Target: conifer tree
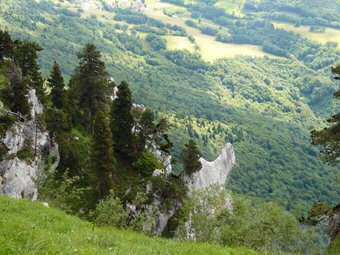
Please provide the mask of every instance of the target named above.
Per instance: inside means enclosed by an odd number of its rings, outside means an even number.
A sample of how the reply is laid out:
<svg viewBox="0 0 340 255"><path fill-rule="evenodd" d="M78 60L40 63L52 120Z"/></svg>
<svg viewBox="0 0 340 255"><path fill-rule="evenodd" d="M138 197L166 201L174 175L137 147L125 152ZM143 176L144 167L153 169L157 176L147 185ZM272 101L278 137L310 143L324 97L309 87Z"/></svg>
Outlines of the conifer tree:
<svg viewBox="0 0 340 255"><path fill-rule="evenodd" d="M201 153L196 144L193 140L188 140L190 141L186 144L184 149L182 153L182 160L184 169L184 173L188 175L192 175L193 173L198 171L202 168L202 164L199 160L201 156Z"/></svg>
<svg viewBox="0 0 340 255"><path fill-rule="evenodd" d="M134 156L132 142L132 130L134 123L133 118L131 113L132 105L132 95L127 82L123 81L118 87L117 97L114 101L112 106L111 117L111 125L112 135L114 142L114 146L113 146L115 153L116 153L127 159L130 159Z"/></svg>
<svg viewBox="0 0 340 255"><path fill-rule="evenodd" d="M54 107L58 109L64 109L66 106L66 96L65 89L64 80L61 74L61 72L59 66L57 62L54 62L52 69L50 73L50 76L48 80L51 87L51 94L52 98L51 99Z"/></svg>
<svg viewBox="0 0 340 255"><path fill-rule="evenodd" d="M21 69L23 77L24 76L28 75L30 73L39 72L39 66L37 61L38 57L37 52L41 51L42 49L40 45L35 42L24 41L16 40L14 43L15 48L14 53L14 59L17 64Z"/></svg>
<svg viewBox="0 0 340 255"><path fill-rule="evenodd" d="M28 92L28 89L26 84L22 79L21 73L17 66L13 64L12 63L9 77L10 81L9 92L9 99L10 107L13 112L20 113L23 115L25 115L29 114L30 109L27 96Z"/></svg>
<svg viewBox="0 0 340 255"><path fill-rule="evenodd" d="M71 80L70 87L71 85L71 95L77 100L81 115L81 120L85 125L88 131L93 132L93 125L94 117L99 110L106 110L108 107L109 89L108 74L104 62L100 60L101 54L93 44L87 44L82 52L78 54L79 66L76 71Z"/></svg>
<svg viewBox="0 0 340 255"><path fill-rule="evenodd" d="M145 148L145 147L147 144L148 139L151 139L151 137L156 127L156 126L153 121L153 115L151 111L152 110L146 109L143 113L139 122L141 129L138 135L138 152L141 153Z"/></svg>
<svg viewBox="0 0 340 255"><path fill-rule="evenodd" d="M7 31L4 31L0 30L0 62L2 62L5 56L6 57L11 57L13 53L13 43L11 37Z"/></svg>
<svg viewBox="0 0 340 255"><path fill-rule="evenodd" d="M59 143L61 135L62 136L68 136L68 134L71 130L71 121L69 115L62 109L53 108L47 110L47 113L45 118L45 122L47 126L50 133L50 137L52 138L56 138L57 143Z"/></svg>
<svg viewBox="0 0 340 255"><path fill-rule="evenodd" d="M26 85L30 88L34 88L36 91L39 99L43 104L45 101L45 92L43 86L43 81L38 63L38 57L37 52L41 51L42 49L40 45L34 42L16 40L14 43L14 52L13 54L15 62L21 69L22 75L24 77Z"/></svg>
<svg viewBox="0 0 340 255"><path fill-rule="evenodd" d="M110 190L113 186L113 180L115 169L115 159L113 151L112 139L111 132L106 115L103 111L98 111L94 119L94 129L92 151L92 167L95 178L96 199L102 199L108 195Z"/></svg>

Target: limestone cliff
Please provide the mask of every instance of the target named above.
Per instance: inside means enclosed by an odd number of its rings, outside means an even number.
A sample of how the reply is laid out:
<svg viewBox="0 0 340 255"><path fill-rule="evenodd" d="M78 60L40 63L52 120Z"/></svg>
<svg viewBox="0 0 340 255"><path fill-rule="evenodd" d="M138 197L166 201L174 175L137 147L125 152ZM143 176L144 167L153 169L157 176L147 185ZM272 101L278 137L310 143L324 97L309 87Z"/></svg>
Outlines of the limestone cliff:
<svg viewBox="0 0 340 255"><path fill-rule="evenodd" d="M223 148L215 160L210 162L202 158L200 160L202 164L202 169L190 176L184 175L184 181L188 188L189 196L191 195L193 191L198 191L207 189L213 186L223 189L229 175L235 163L235 153L232 144L228 143ZM171 208L166 211L161 211L161 200L155 196L153 204L159 209L152 213L155 219L155 234L161 236L169 220L182 205L177 201L173 201ZM230 210L232 210L232 199L230 195L221 201L220 208ZM169 164L164 174L158 170L154 171L153 175L166 177L170 168L171 171L171 164ZM214 209L212 205L212 208L207 208L213 214ZM149 193L152 193L152 188L149 187ZM190 228L190 219L187 226ZM159 161L163 157L158 157ZM190 235L189 231L188 229L188 235ZM194 240L194 234L192 238Z"/></svg>
<svg viewBox="0 0 340 255"><path fill-rule="evenodd" d="M201 157L200 161L202 165L202 169L198 172L194 173L190 176L184 176L184 179L188 187L190 192L197 190L203 189L215 184L223 185L225 184L230 173L232 169L235 164L235 155L233 145L228 142L222 149L220 153L214 161L210 162Z"/></svg>
<svg viewBox="0 0 340 255"><path fill-rule="evenodd" d="M18 118L13 125L6 131L5 135L2 139L2 141L7 150L7 154L0 163L0 194L4 194L16 198L28 198L33 200L37 200L37 188L34 180L41 174L42 174L45 166L45 161L49 158L53 158L54 160L52 168L56 168L58 164L59 158L58 148L57 145L52 146L49 139L49 135L39 123L39 119L43 111L43 107L38 100L34 89L30 89L28 96L28 99L31 106L31 113L30 119ZM21 156L23 151L25 151L25 157Z"/></svg>

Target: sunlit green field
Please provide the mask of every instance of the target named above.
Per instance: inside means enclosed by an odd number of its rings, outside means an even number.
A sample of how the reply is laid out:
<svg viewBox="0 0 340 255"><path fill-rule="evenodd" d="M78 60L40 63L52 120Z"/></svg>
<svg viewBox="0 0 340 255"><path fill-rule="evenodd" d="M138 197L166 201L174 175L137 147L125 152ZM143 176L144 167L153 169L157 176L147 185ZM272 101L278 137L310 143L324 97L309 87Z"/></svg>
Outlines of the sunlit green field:
<svg viewBox="0 0 340 255"><path fill-rule="evenodd" d="M321 43L332 42L337 42L340 46L340 30L331 28L326 28L326 31L323 33L314 33L309 31L309 26L302 26L296 27L292 24L281 22L276 22L276 21L272 23L276 26L275 27L284 29L298 33L314 41Z"/></svg>
<svg viewBox="0 0 340 255"><path fill-rule="evenodd" d="M273 56L270 54L268 54L262 51L262 48L258 46L245 44L228 44L217 42L213 36L205 35L201 33L197 28L190 27L185 24L186 18L182 18L177 16L168 17L170 16L165 15L163 11L170 8L175 5L166 4L158 2L153 2L155 3L150 4L146 13L150 17L161 20L163 22L181 26L186 29L188 34L194 37L195 43L199 49L199 52L202 56L204 60L208 61L212 61L217 59L234 57L240 55L256 57ZM185 38L183 37L177 37L167 36L168 48L170 50L179 50L186 49L193 52L195 45ZM201 24L214 27L218 29L218 26L214 25L211 21L205 20L203 18ZM184 48L187 46L189 48Z"/></svg>
<svg viewBox="0 0 340 255"><path fill-rule="evenodd" d="M243 16L243 14L241 12L243 8L243 3L244 5L245 0L219 0L216 4L215 6L218 7L225 9L227 13L233 14L239 16Z"/></svg>
<svg viewBox="0 0 340 255"><path fill-rule="evenodd" d="M208 254L241 255L251 255L260 254L243 248L224 248L220 246L207 244L199 244L187 242L178 242L160 238L151 238L138 233L107 227L97 228L90 223L68 215L58 210L44 207L41 203L22 200L15 200L4 196L0 196L0 209L1 213L0 222L0 254L23 254L27 255L48 254L69 254L75 255L82 254L86 255L117 254L121 255L134 254L138 255L167 254L204 255Z"/></svg>
<svg viewBox="0 0 340 255"><path fill-rule="evenodd" d="M208 61L212 61L217 59L234 57L240 55L255 57L273 56L264 52L260 46L245 44L230 44L232 43L227 44L215 41L209 38L199 37L196 38L197 44L200 48L200 52L204 60Z"/></svg>
<svg viewBox="0 0 340 255"><path fill-rule="evenodd" d="M191 52L193 52L195 49L195 45L191 42L190 42L188 38L184 37L174 36L165 36L164 38L166 39L167 43L167 49L170 50L187 50Z"/></svg>
<svg viewBox="0 0 340 255"><path fill-rule="evenodd" d="M145 14L153 18L158 19L166 23L182 26L195 40L195 43L190 42L187 38L183 37L165 36L168 50L188 50L192 52L196 50L201 54L204 60L208 61L212 61L223 58L229 58L241 55L256 57L273 56L264 52L263 52L261 47L253 45L241 44L243 45L233 44L228 44L217 42L213 36L206 35L202 34L200 30L186 25L185 23L186 19L190 18L190 13L186 8L154 0L146 1L147 7ZM123 24L127 24L130 30L134 25L129 24L119 21L120 22L114 20L114 15L116 14L94 8L89 8L84 10L81 15L82 18L88 18L92 15L95 15L98 20L102 22L108 23L113 25L117 23ZM244 0L222 0L217 2L216 6L224 8L229 12L240 13ZM60 4L61 7L66 7L72 10L77 11L76 5L67 1L60 2L59 0L55 0L55 2ZM202 19L201 24L206 26L210 26L216 29L220 27L208 20ZM164 11L174 13L172 17L165 15ZM224 29L225 33L228 30Z"/></svg>

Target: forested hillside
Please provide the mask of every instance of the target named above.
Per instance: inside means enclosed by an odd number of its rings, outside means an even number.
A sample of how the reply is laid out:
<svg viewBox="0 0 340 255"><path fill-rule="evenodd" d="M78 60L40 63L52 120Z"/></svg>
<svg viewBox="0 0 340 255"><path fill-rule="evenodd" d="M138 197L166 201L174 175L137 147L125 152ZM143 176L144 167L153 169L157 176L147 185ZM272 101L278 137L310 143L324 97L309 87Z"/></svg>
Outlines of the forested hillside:
<svg viewBox="0 0 340 255"><path fill-rule="evenodd" d="M36 40L43 49L38 55L43 74L46 78L54 59L58 62L67 81L71 76L77 63L76 55L87 42L94 43L103 54L109 72L118 85L123 79L129 82L136 102L144 104L167 117L172 126L170 137L174 144L173 154L179 159L182 146L189 137L195 139L202 149L204 155L211 158L228 141L235 145L237 164L227 185L231 189L238 193L280 202L290 210L306 210L313 201L324 200L330 203L336 203L339 196L334 168L323 164L316 149L311 147L309 135L312 129L322 127L327 116L331 115L339 105L331 99L337 85L331 80L330 66L335 65L339 54L336 43L320 44L293 32L275 28L271 20L286 20L272 16L289 8L290 1L243 1L233 5L233 13L219 1L165 1L174 13L159 11L159 16L152 15L153 9L147 9L144 13L123 9L83 9L71 1L0 1L0 28L9 30L14 38ZM245 47L256 46L264 57L241 56L208 62L201 56L210 42L220 46L241 45ZM302 15L297 19L304 25L315 25L338 28L336 14L326 16L315 12L318 6L309 8L301 3L298 10L289 10L290 15ZM178 40L188 40L192 50L178 50L178 44L170 51L169 37ZM339 10L337 2L329 5Z"/></svg>

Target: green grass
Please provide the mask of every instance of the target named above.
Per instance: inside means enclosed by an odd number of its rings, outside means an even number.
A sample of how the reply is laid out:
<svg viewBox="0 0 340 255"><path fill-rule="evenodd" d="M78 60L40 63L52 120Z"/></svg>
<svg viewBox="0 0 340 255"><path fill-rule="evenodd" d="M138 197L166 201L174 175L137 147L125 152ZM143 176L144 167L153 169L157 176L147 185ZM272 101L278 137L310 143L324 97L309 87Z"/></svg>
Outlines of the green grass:
<svg viewBox="0 0 340 255"><path fill-rule="evenodd" d="M107 227L94 227L91 223L83 221L75 217L67 215L59 210L44 207L41 203L22 200L15 200L4 196L0 196L0 212L1 210L0 225L1 232L0 239L0 254L84 254L88 255L95 254L145 254L149 255L154 254L201 254L250 255L259 253L242 248L225 248L215 245L173 241L159 238L151 238L144 235L128 231L119 230Z"/></svg>
<svg viewBox="0 0 340 255"><path fill-rule="evenodd" d="M242 0L219 0L216 4L215 6L221 8L225 9L227 13L233 14L237 16L244 16L241 12L243 8L244 2L246 1Z"/></svg>
<svg viewBox="0 0 340 255"><path fill-rule="evenodd" d="M316 42L324 44L324 43L329 42L334 42L338 43L339 46L340 44L340 30L338 29L330 28L326 28L326 31L323 33L314 33L309 31L310 26L301 26L297 27L292 24L282 22L278 22L276 21L272 23L276 26L275 27L284 29L290 31L295 32L307 38Z"/></svg>
<svg viewBox="0 0 340 255"><path fill-rule="evenodd" d="M192 53L195 49L195 45L189 41L189 39L185 37L173 36L165 36L164 38L166 39L167 43L167 49L170 50L188 50Z"/></svg>
<svg viewBox="0 0 340 255"><path fill-rule="evenodd" d="M187 32L187 33L195 38L196 44L199 48L199 52L205 61L212 61L223 58L232 58L241 55L256 57L265 57L263 56L273 57L273 55L265 53L260 46L245 44L237 44L217 42L213 36L202 34L199 29L190 27L185 24L186 18L191 19L189 14L187 18L176 17L170 17L164 14L165 9L168 11L172 8L178 8L177 6L159 2L154 2L148 6L147 15L151 17L173 25L177 25L183 27ZM181 50L185 48L193 52L193 45L185 39L180 37L175 38L167 37L167 45L169 50ZM224 8L231 13L233 12L241 15L239 7L244 5L242 0L225 0L217 2L216 6ZM208 20L202 19L201 25L209 26L219 30L219 26Z"/></svg>
<svg viewBox="0 0 340 255"><path fill-rule="evenodd" d="M202 57L205 61L213 61L218 59L227 58L232 58L238 56L265 57L263 56L273 57L273 55L263 52L261 47L259 46L247 44L239 44L227 43L229 44L219 42L207 37L201 36L196 38L196 42L200 49Z"/></svg>

